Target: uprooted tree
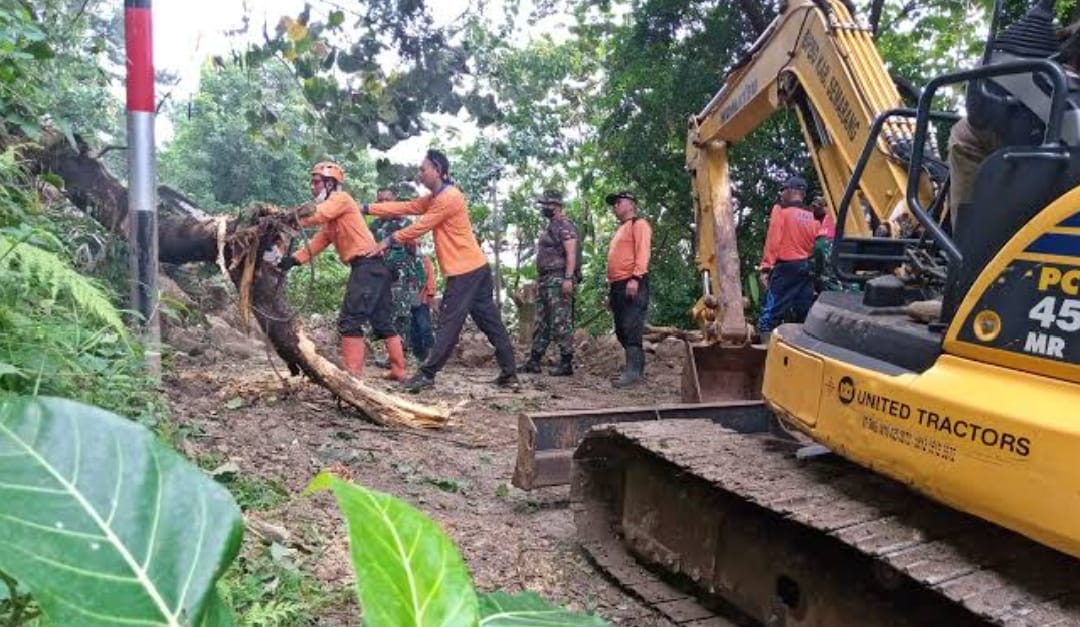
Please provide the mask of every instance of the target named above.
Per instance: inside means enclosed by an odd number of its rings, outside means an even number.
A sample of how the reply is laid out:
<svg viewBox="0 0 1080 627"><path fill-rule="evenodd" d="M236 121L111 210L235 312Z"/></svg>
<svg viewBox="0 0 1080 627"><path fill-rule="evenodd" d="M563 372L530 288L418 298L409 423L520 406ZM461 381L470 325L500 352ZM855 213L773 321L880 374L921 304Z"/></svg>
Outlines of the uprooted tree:
<svg viewBox="0 0 1080 627"><path fill-rule="evenodd" d="M217 263L237 288L241 319L253 317L293 375L303 374L361 412L366 418L380 424L430 428L443 426L450 416L447 409L408 401L365 384L320 355L287 302L286 276L263 258L263 252L276 247L285 251L296 233L294 212L263 204L254 205L232 217L212 217L176 190L163 186L158 189L159 206L159 261L167 263ZM80 139L75 146L61 135L46 135L37 145L26 147L23 152L33 173L52 173L63 179L66 193L71 202L119 237L127 237L127 190L90 152Z"/></svg>

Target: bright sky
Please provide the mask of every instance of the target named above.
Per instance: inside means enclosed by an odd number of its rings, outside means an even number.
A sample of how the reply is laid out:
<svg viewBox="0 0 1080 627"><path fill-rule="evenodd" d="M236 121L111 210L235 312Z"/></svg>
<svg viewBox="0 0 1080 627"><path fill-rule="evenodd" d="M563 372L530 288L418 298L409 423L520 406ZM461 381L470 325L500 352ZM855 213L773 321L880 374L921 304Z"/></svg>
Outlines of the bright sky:
<svg viewBox="0 0 1080 627"><path fill-rule="evenodd" d="M271 33L282 16L294 16L303 11L305 0L167 0L153 4L154 42L154 60L156 68L177 73L181 81L174 91L174 98L181 101L197 89L200 69L209 57L229 52L261 38L264 22ZM431 135L422 135L400 143L387 154L392 160L408 163L416 161L431 141ZM468 7L468 0L432 0L427 3L437 24L446 24L459 17ZM477 129L465 120L443 115L431 117L431 121L440 125L454 125L462 131L456 141L443 141L456 145L466 144L476 137ZM338 7L348 12L357 0L307 0L312 6L313 15L325 14ZM160 117L156 128L159 143L170 138L173 130L166 119ZM245 14L249 20L248 32L241 36L229 37L226 32L243 28ZM502 0L493 0L487 6L501 12ZM526 15L532 6L531 0L523 0L522 15Z"/></svg>

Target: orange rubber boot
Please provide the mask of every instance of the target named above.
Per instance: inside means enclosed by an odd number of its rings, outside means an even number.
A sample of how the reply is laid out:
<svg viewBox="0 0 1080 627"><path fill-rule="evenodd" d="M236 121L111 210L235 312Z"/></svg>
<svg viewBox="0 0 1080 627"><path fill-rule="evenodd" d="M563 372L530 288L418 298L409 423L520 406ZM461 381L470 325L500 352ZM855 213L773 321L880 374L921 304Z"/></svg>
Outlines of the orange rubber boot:
<svg viewBox="0 0 1080 627"><path fill-rule="evenodd" d="M363 336L343 336L341 340L342 359L346 369L353 377L361 378L363 374L365 362L365 340Z"/></svg>
<svg viewBox="0 0 1080 627"><path fill-rule="evenodd" d="M384 378L400 381L406 379L406 363L402 338L397 335L385 339L384 343L387 351L390 369Z"/></svg>

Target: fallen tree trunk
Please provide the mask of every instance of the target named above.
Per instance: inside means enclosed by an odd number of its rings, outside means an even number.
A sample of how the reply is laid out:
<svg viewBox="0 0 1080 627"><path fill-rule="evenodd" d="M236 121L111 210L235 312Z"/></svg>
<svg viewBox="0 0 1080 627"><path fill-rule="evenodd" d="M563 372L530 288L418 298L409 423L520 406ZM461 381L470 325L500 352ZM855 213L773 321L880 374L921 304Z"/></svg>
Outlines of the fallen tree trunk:
<svg viewBox="0 0 1080 627"><path fill-rule="evenodd" d="M168 263L223 263L233 284L237 287L241 318L246 321L251 313L293 375L302 373L360 411L367 419L380 424L430 428L444 425L449 418L449 410L408 401L374 388L354 378L318 353L287 302L286 275L262 258L264 252L276 247L286 251L293 230L289 228L290 214L267 205L256 205L235 216L224 218L211 216L179 192L163 186L158 188L159 208L159 260ZM63 138L55 136L24 152L35 173L55 173L64 180L66 195L73 203L117 235L126 237L127 211L127 190L82 144L77 151Z"/></svg>

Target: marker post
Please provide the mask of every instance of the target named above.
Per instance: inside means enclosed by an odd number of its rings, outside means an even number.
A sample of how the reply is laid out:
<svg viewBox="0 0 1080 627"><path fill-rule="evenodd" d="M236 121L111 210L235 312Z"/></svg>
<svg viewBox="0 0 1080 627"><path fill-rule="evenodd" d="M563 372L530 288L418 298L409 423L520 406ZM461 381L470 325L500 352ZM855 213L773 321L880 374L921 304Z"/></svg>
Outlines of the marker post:
<svg viewBox="0 0 1080 627"><path fill-rule="evenodd" d="M131 306L140 316L141 332L145 345L147 372L155 379L161 375L161 357L157 286L158 248L155 150L154 133L155 107L152 41L151 0L125 0L125 28L127 71L128 207L128 226L132 279Z"/></svg>

